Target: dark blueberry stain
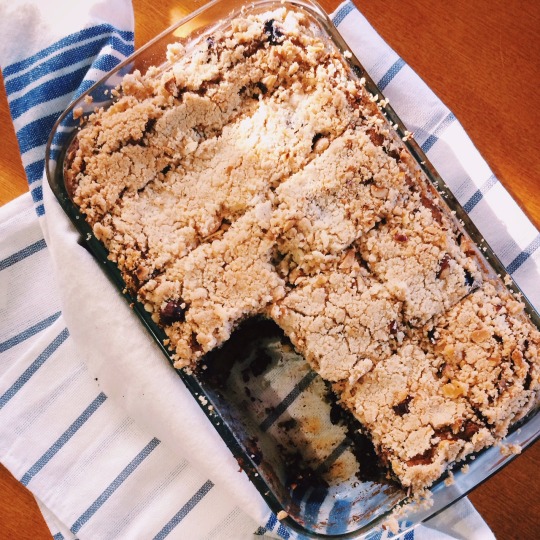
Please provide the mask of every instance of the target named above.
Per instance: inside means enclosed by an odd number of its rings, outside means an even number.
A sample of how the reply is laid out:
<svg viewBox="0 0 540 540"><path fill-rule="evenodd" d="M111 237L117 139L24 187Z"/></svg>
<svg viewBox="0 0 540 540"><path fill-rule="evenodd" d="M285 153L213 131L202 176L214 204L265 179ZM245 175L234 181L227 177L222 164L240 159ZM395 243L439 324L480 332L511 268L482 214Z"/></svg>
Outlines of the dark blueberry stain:
<svg viewBox="0 0 540 540"><path fill-rule="evenodd" d="M275 19L270 19L264 23L264 33L268 36L268 40L271 45L276 45L280 43L282 36L283 38L283 34L275 25Z"/></svg>

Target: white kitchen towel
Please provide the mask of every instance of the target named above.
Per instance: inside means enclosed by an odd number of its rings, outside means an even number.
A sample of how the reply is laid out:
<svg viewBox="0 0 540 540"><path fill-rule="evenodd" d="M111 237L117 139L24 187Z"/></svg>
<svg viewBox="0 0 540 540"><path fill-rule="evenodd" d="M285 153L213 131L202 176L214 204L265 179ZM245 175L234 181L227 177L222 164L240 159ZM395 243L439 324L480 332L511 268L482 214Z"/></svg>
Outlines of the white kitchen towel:
<svg viewBox="0 0 540 540"><path fill-rule="evenodd" d="M265 505L193 399L115 290L102 274L42 180L44 144L54 120L73 97L130 52L132 45L132 10L128 2L88 2L73 9L67 1L55 1L45 10L40 3L27 1L13 8L0 6L2 36L18 36L16 46L5 40L0 58L17 135L39 223L24 197L2 209L0 265L1 318L0 342L0 460L35 493L54 532L64 538L200 538L242 538L271 531L286 538L289 534ZM405 64L388 47L349 2L344 4L333 14L336 25L428 154L524 289L538 305L534 284L538 279L539 235L488 169L453 116ZM448 522L463 521L467 537L491 538L489 530L466 501L449 510ZM433 531L420 526L405 537L433 538ZM496 210L504 204L504 222ZM74 16L61 17L62 10Z"/></svg>

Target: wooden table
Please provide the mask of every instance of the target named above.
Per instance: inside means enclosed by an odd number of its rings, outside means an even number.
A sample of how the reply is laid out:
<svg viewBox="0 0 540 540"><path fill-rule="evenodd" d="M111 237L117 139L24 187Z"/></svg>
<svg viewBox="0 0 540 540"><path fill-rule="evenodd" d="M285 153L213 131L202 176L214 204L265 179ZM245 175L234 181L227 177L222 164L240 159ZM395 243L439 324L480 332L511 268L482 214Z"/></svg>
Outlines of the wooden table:
<svg viewBox="0 0 540 540"><path fill-rule="evenodd" d="M538 228L540 224L540 166L538 137L540 100L537 85L540 80L540 63L537 58L540 42L540 2L520 2L516 0L455 0L451 2L436 0L417 0L409 3L378 0L355 0L356 4L381 35L426 82L457 116L492 169ZM470 497L498 538L520 540L537 538L540 521L540 478L538 472L540 445L536 445L504 470L475 490ZM7 470L0 466L0 539L39 540L51 537L31 494L14 479ZM0 206L28 190L14 133L10 123L3 85L0 89L0 120L3 150L0 162ZM203 4L203 0L133 0L136 24L136 46L141 45L187 12ZM327 12L337 8L338 0L321 0Z"/></svg>

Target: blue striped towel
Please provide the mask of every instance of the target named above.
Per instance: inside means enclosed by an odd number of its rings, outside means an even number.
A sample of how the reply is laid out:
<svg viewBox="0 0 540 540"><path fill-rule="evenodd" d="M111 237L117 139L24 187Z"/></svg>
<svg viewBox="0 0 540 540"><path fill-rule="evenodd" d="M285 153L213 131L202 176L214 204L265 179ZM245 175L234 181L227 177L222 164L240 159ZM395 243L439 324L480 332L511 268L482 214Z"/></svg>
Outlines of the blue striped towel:
<svg viewBox="0 0 540 540"><path fill-rule="evenodd" d="M259 535L287 538L295 537L272 514L183 385L84 247L42 178L45 142L53 122L70 101L133 50L132 7L126 0L108 3L92 0L82 4L56 0L45 8L39 2L27 0L14 8L0 7L2 36L18 36L15 42L5 38L0 57L6 88L31 193L0 209L0 461L35 495L55 539L142 538L241 539ZM536 284L539 277L540 237L484 163L454 117L391 49L386 45L350 2L342 4L334 14L335 23L463 204L533 302L540 305ZM491 532L466 499L436 518L406 534L404 538L493 538ZM380 531L371 538L390 538L393 534Z"/></svg>

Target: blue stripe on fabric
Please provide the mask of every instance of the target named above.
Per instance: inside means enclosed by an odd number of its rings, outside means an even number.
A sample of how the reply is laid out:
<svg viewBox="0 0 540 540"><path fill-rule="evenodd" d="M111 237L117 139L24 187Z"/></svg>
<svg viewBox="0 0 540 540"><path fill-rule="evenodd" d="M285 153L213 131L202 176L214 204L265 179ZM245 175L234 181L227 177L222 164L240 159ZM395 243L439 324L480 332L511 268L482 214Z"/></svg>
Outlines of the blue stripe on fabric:
<svg viewBox="0 0 540 540"><path fill-rule="evenodd" d="M29 91L22 96L13 100L9 104L11 115L14 120L18 118L25 113L34 107L65 95L70 95L79 88L78 95L82 94L85 90L81 90L79 86L90 69L97 69L105 72L109 71L118 65L121 60L114 56L107 54L103 54L92 62L88 61L84 66L72 72L58 76L45 82Z"/></svg>
<svg viewBox="0 0 540 540"><path fill-rule="evenodd" d="M62 51L57 55L46 61L30 71L10 80L5 83L5 88L8 95L14 92L20 91L30 84L45 76L90 58L94 58L107 45L123 55L127 56L133 52L133 45L126 44L116 37L106 34L98 39L78 47Z"/></svg>
<svg viewBox="0 0 540 540"><path fill-rule="evenodd" d="M273 513L272 512L266 524L265 525L265 529L272 531L277 523L277 518L275 514Z"/></svg>
<svg viewBox="0 0 540 540"><path fill-rule="evenodd" d="M53 536L53 540L64 540L64 535L63 537L62 533L58 533Z"/></svg>
<svg viewBox="0 0 540 540"><path fill-rule="evenodd" d="M392 80L400 71L405 65L404 59L399 58L387 71L379 81L377 84L377 86L381 91L385 89Z"/></svg>
<svg viewBox="0 0 540 540"><path fill-rule="evenodd" d="M212 488L215 485L208 479L189 500L161 530L154 538L153 540L161 540L167 537L170 533L189 513L203 498Z"/></svg>
<svg viewBox="0 0 540 540"><path fill-rule="evenodd" d="M422 150L426 153L429 151L438 140L439 136L450 124L456 120L454 114L450 112L436 128L433 134L431 134L421 146Z"/></svg>
<svg viewBox="0 0 540 540"><path fill-rule="evenodd" d="M66 137L71 137L72 133L64 131L56 131L53 137L51 148L51 157L54 152L59 152L61 147L65 144Z"/></svg>
<svg viewBox="0 0 540 540"><path fill-rule="evenodd" d="M264 527L257 527L259 528L255 531L254 535L259 536L260 536L264 535L267 531L268 530Z"/></svg>
<svg viewBox="0 0 540 540"><path fill-rule="evenodd" d="M96 81L94 80L86 79L81 82L81 83L74 95L73 100L77 98L87 91ZM111 69L116 66L112 65L109 69ZM65 134L64 132L64 135L72 135L70 134ZM118 59L117 64L119 61Z"/></svg>
<svg viewBox="0 0 540 540"><path fill-rule="evenodd" d="M31 184L41 179L42 179L45 162L44 158L30 164L25 167L25 171L27 178L29 184Z"/></svg>
<svg viewBox="0 0 540 540"><path fill-rule="evenodd" d="M506 267L508 273L512 274L518 270L525 262L540 246L540 235L537 235L535 239Z"/></svg>
<svg viewBox="0 0 540 540"><path fill-rule="evenodd" d="M489 179L477 190L463 206L464 212L470 213L474 208L482 199L485 194L497 183L497 178L492 174Z"/></svg>
<svg viewBox="0 0 540 540"><path fill-rule="evenodd" d="M43 351L22 374L4 394L0 398L0 411L28 381L45 362L60 346L65 341L69 335L67 328L64 328L59 334Z"/></svg>
<svg viewBox="0 0 540 540"><path fill-rule="evenodd" d="M379 529L370 533L366 536L366 540L381 540L382 538L383 532Z"/></svg>
<svg viewBox="0 0 540 540"><path fill-rule="evenodd" d="M404 536L403 540L414 540L414 530L409 530Z"/></svg>
<svg viewBox="0 0 540 540"><path fill-rule="evenodd" d="M20 97L11 101L9 104L11 115L14 120L34 107L67 94L72 94L77 88L88 71L91 62L89 61L85 65L72 72L58 76L39 85Z"/></svg>
<svg viewBox="0 0 540 540"><path fill-rule="evenodd" d="M128 44L123 43L113 36L113 37L108 39L105 46L111 46L111 48L122 55L122 56L127 57L134 53L134 42L132 41Z"/></svg>
<svg viewBox="0 0 540 540"><path fill-rule="evenodd" d="M61 151L61 149L53 148L51 148L50 153L50 159L53 161L57 161L58 159L58 157ZM68 134L64 134L68 136L70 135Z"/></svg>
<svg viewBox="0 0 540 540"><path fill-rule="evenodd" d="M36 62L63 48L86 40L97 36L106 32L119 35L125 41L134 41L134 33L130 31L122 31L109 24L103 24L90 27L70 35L62 39L32 56L20 61L7 66L3 70L3 74L4 78L12 75L29 67Z"/></svg>
<svg viewBox="0 0 540 540"><path fill-rule="evenodd" d="M0 344L0 354L19 344L23 342L54 323L60 316L61 312L59 311L48 317L39 322L16 335L1 343Z"/></svg>
<svg viewBox="0 0 540 540"><path fill-rule="evenodd" d="M320 509L326 499L328 495L328 490L325 488L320 486L316 486L313 491L309 496L306 502L305 509L305 521L306 525L311 526L315 526L319 521L319 515Z"/></svg>
<svg viewBox="0 0 540 540"><path fill-rule="evenodd" d="M44 215L45 213L44 205L42 204L40 204L36 206L35 210L37 214L38 217L40 217Z"/></svg>
<svg viewBox="0 0 540 540"><path fill-rule="evenodd" d="M64 128L68 128L67 130L61 129L55 131L52 142L50 154L51 159L56 161L60 153L66 142L73 134L72 130L70 129L77 121L73 119L72 115L69 115L63 119L61 125ZM78 95L86 91L95 82L84 79L76 93Z"/></svg>
<svg viewBox="0 0 540 540"><path fill-rule="evenodd" d="M50 149L50 160L57 161L60 154L63 149L66 142L73 134L73 133L58 130L55 134L53 141L53 144ZM67 118L61 123L63 127ZM56 145L59 147L52 147Z"/></svg>
<svg viewBox="0 0 540 540"><path fill-rule="evenodd" d="M116 57L112 55L106 54L102 54L93 62L91 68L94 69L98 69L106 72L109 71L118 65L122 61Z"/></svg>
<svg viewBox="0 0 540 540"><path fill-rule="evenodd" d="M60 450L75 434L97 410L105 401L107 397L102 391L59 438L55 442L36 462L23 476L20 481L23 485L27 486L30 481Z"/></svg>
<svg viewBox="0 0 540 540"><path fill-rule="evenodd" d="M287 540L289 539L291 535L290 534L287 530L284 525L280 523L276 532L277 532L278 536L279 536L284 539Z"/></svg>
<svg viewBox="0 0 540 540"><path fill-rule="evenodd" d="M333 19L333 22L336 27L341 24L348 14L355 9L353 4L352 3L348 3L341 7L336 14Z"/></svg>
<svg viewBox="0 0 540 540"><path fill-rule="evenodd" d="M346 500L337 500L334 504L330 512L328 520L329 524L327 528L326 532L333 535L347 532L347 528L349 520L349 516L351 511L351 502Z"/></svg>
<svg viewBox="0 0 540 540"><path fill-rule="evenodd" d="M43 190L42 185L39 185L32 189L30 193L34 202L35 203L39 203L43 201Z"/></svg>
<svg viewBox="0 0 540 540"><path fill-rule="evenodd" d="M90 506L75 522L70 529L74 535L83 527L122 484L137 468L160 443L157 438L153 438L139 453L122 471L96 500Z"/></svg>
<svg viewBox="0 0 540 540"><path fill-rule="evenodd" d="M284 399L281 403L280 402L260 425L261 431L266 431L285 411L297 398L301 393L304 390L308 387L317 375L314 371L309 371L294 387Z"/></svg>
<svg viewBox="0 0 540 540"><path fill-rule="evenodd" d="M422 145L421 147L424 152L427 153L433 146L438 140L438 137L432 134L426 140Z"/></svg>
<svg viewBox="0 0 540 540"><path fill-rule="evenodd" d="M46 248L46 244L44 239L42 239L22 249L2 260L0 260L0 271L1 271L45 248Z"/></svg>
<svg viewBox="0 0 540 540"><path fill-rule="evenodd" d="M32 149L45 144L52 129L61 111L38 119L27 124L16 132L17 137L21 153L22 154Z"/></svg>

